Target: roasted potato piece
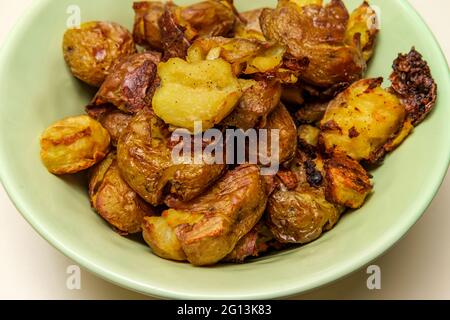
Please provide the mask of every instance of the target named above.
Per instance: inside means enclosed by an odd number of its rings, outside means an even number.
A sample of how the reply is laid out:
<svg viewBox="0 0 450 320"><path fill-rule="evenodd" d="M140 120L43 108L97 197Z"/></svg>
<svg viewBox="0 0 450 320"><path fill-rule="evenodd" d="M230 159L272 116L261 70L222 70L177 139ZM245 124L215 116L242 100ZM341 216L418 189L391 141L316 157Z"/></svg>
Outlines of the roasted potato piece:
<svg viewBox="0 0 450 320"><path fill-rule="evenodd" d="M186 261L187 258L177 237L175 230L177 226L184 224L192 225L202 220L204 214L198 213L194 213L178 212L172 209L163 212L162 217L150 217L144 218L143 231L143 237L154 253L159 256L166 259L178 261Z"/></svg>
<svg viewBox="0 0 450 320"><path fill-rule="evenodd" d="M314 124L320 122L323 118L328 107L329 101L316 101L314 102L310 102L306 103L296 112L295 116L297 120L301 123L310 124Z"/></svg>
<svg viewBox="0 0 450 320"><path fill-rule="evenodd" d="M278 159L280 164L287 162L294 157L297 146L297 128L289 112L283 104L280 104L269 116L266 125L262 128L270 130L279 130L279 146ZM271 136L268 132L268 147L263 147L263 149L266 149L268 154L270 155L272 147L271 146ZM264 158L264 154L260 154L259 157Z"/></svg>
<svg viewBox="0 0 450 320"><path fill-rule="evenodd" d="M69 29L64 33L63 44L64 59L75 77L92 86L100 87L111 69L117 60L132 54L136 51L132 35L128 30L117 23L95 21L82 24L80 28Z"/></svg>
<svg viewBox="0 0 450 320"><path fill-rule="evenodd" d="M261 29L260 22L260 17L263 9L257 9L240 13L241 18L244 20L243 22L239 21L236 22L234 30L234 35L236 38L253 39L262 41L266 41Z"/></svg>
<svg viewBox="0 0 450 320"><path fill-rule="evenodd" d="M307 145L315 148L318 147L318 142L320 133L320 129L316 127L309 125L300 125L298 129L298 136L300 143L301 146Z"/></svg>
<svg viewBox="0 0 450 320"><path fill-rule="evenodd" d="M264 10L261 15L261 25L264 35L268 40L275 41L287 47L287 54L293 58L299 60L306 58L310 61L306 71L301 73L301 79L312 85L326 88L341 83L351 83L361 78L367 67L360 46L359 38L355 37L354 42L350 45L345 44L345 35L349 14L341 0L333 0L328 4L322 7L314 4L301 7L292 2L280 0L278 7L274 10Z"/></svg>
<svg viewBox="0 0 450 320"><path fill-rule="evenodd" d="M102 126L107 130L110 136L111 140L111 144L116 147L119 139L123 132L126 128L133 118L133 115L125 113L117 109L111 105L109 106L105 106L101 108L90 109L89 111L94 111L89 113L90 116L99 121Z"/></svg>
<svg viewBox="0 0 450 320"><path fill-rule="evenodd" d="M285 104L293 106L299 106L303 105L305 101L304 98L302 90L297 84L284 84L282 88L282 92L281 99Z"/></svg>
<svg viewBox="0 0 450 320"><path fill-rule="evenodd" d="M323 2L323 0L282 0L284 1L288 1L294 3L300 7L301 8L307 6L315 5L320 6L322 6Z"/></svg>
<svg viewBox="0 0 450 320"><path fill-rule="evenodd" d="M348 45L352 45L354 41L356 35L359 34L360 39L360 43L364 58L367 62L372 57L374 50L376 37L379 31L379 26L377 14L365 0L362 5L353 11L350 16L346 32L345 41Z"/></svg>
<svg viewBox="0 0 450 320"><path fill-rule="evenodd" d="M270 196L267 207L268 223L271 231L277 240L283 243L297 243L304 244L316 240L325 231L332 229L337 222L344 211L344 207L328 202L325 197L325 190L323 180L321 174L321 162L320 157L314 161L304 154L299 152L291 166L291 171L297 176L297 187L293 190L289 190L285 187L280 188ZM315 178L319 175L320 179Z"/></svg>
<svg viewBox="0 0 450 320"><path fill-rule="evenodd" d="M144 109L135 116L123 133L117 146L117 156L119 169L123 178L141 197L154 206L161 205L170 196L184 201L188 201L201 194L217 179L221 176L225 169L225 165L217 164L212 165L202 164L177 164L173 162L172 155L171 134L166 124L148 109Z"/></svg>
<svg viewBox="0 0 450 320"><path fill-rule="evenodd" d="M376 79L367 79L356 82L342 93L337 96L329 105L325 115L321 122L321 132L320 139L327 153L339 152L346 154L357 161L365 160L370 163L375 163L378 159L377 151L381 148L388 142L388 140L400 130L405 120L406 113L405 108L396 96L381 88L382 78Z"/></svg>
<svg viewBox="0 0 450 320"><path fill-rule="evenodd" d="M187 59L191 62L221 58L228 62L232 65L233 71L237 76L241 73L248 74L263 73L277 69L282 66L283 58L285 52L285 48L273 42L269 43L251 39L228 38L218 37L211 37L207 38L200 38L195 41L189 49Z"/></svg>
<svg viewBox="0 0 450 320"><path fill-rule="evenodd" d="M107 158L97 165L92 172L89 184L89 194L92 206L98 213L103 218L119 232L123 235L131 234L140 232L144 217L154 215L156 211L134 192L120 176L117 164L115 153L110 153Z"/></svg>
<svg viewBox="0 0 450 320"><path fill-rule="evenodd" d="M279 81L275 80L261 80L259 81L255 81L253 85L243 91L243 94L237 106L229 116L223 120L222 124L239 128L245 130L259 126L265 126L268 115L280 104L281 89L281 85Z"/></svg>
<svg viewBox="0 0 450 320"><path fill-rule="evenodd" d="M162 45L161 32L159 24L159 21L164 12L164 3L159 1L142 1L133 3L133 8L135 12L135 19L133 31L133 35L135 42L139 45L152 49L162 51L163 47Z"/></svg>
<svg viewBox="0 0 450 320"><path fill-rule="evenodd" d="M115 65L95 96L88 109L93 108L107 104L112 104L125 113L135 114L140 110L151 105L153 91L151 90L157 74L157 68L156 64L159 60L159 55L151 52L145 52L132 55L121 60Z"/></svg>
<svg viewBox="0 0 450 320"><path fill-rule="evenodd" d="M324 166L326 174L326 186L325 191L327 200L332 203L348 207L354 209L360 208L364 203L366 198L372 190L372 186L369 175L363 167L359 163L345 155L338 155L326 160Z"/></svg>
<svg viewBox="0 0 450 320"><path fill-rule="evenodd" d="M412 125L416 126L421 123L432 110L435 104L437 96L437 85L433 78L429 67L427 63L419 52L413 48L408 54L400 54L393 64L394 71L391 75L390 79L392 83L391 92L397 95L405 106L408 117Z"/></svg>
<svg viewBox="0 0 450 320"><path fill-rule="evenodd" d="M161 118L167 123L174 126L184 128L194 132L194 126L197 121L201 122L204 130L209 129L220 122L233 111L242 94L241 88L237 79L231 70L230 64L221 59L191 63L177 58L158 65L158 74L161 80L161 85L156 91L153 100L153 108L157 116Z"/></svg>
<svg viewBox="0 0 450 320"><path fill-rule="evenodd" d="M95 120L86 115L66 118L55 123L46 129L43 133L40 139L41 150L40 154L43 162L46 167L51 173L59 175L76 173L91 167L103 159L108 152L110 141L110 137L107 131Z"/></svg>
<svg viewBox="0 0 450 320"><path fill-rule="evenodd" d="M260 220L266 206L267 196L265 185L257 166L253 165L241 165L232 171L228 172L211 190L193 201L186 203L176 203L174 210L188 214L202 213L203 217L200 221L194 224L181 224L174 229L189 262L199 266L215 264L232 252L239 240L249 232Z"/></svg>

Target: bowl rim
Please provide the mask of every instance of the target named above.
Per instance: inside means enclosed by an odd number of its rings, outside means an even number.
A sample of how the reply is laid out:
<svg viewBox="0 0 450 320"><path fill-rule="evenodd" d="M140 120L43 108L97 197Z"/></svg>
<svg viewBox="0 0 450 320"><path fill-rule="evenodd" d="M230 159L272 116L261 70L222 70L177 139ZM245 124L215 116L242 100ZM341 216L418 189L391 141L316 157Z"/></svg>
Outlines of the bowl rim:
<svg viewBox="0 0 450 320"><path fill-rule="evenodd" d="M277 291L264 292L256 294L235 294L232 299L269 299L287 297L313 290L332 283L360 269L386 252L400 240L424 214L439 190L447 173L450 162L450 133L447 138L449 147L446 151L446 157L442 154L443 167L435 170L440 173L435 176L433 188L429 188L426 194L421 197L420 205L416 207L414 214L410 214L409 218L393 232L388 233L374 245L368 248L367 252L352 260L338 270L329 271L319 278L312 281L306 285L299 283ZM59 251L72 260L97 276L105 280L135 292L160 298L179 299L226 299L226 297L211 297L211 295L193 293L191 294L181 293L176 290L168 290L141 284L127 277L109 270L85 258L77 252L66 245L47 231L44 225L40 224L34 217L33 213L27 210L22 204L20 197L13 187L9 176L5 174L3 169L5 161L4 152L0 152L0 180L12 203L30 225L49 243ZM0 75L5 60L11 55L17 36L23 34L28 28L31 22L52 0L34 0L16 22L0 48ZM418 27L426 30L437 49L439 60L437 64L449 67L447 60L440 45L432 31L420 15L407 0L401 0L397 2L419 25ZM446 84L450 89L450 74L447 72Z"/></svg>

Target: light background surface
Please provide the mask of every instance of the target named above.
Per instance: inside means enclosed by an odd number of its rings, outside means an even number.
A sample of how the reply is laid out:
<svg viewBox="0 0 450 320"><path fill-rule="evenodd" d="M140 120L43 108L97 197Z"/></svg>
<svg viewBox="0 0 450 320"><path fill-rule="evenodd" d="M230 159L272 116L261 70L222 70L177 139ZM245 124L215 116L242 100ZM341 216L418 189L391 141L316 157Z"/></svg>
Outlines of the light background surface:
<svg viewBox="0 0 450 320"><path fill-rule="evenodd" d="M368 290L366 286L367 276L366 269L361 270L333 284L293 298L298 299L450 299L450 174L446 179L439 193L424 216L398 244L386 254L372 263L381 267L382 285L381 290ZM36 233L16 210L1 186L0 188L0 299L148 299L148 297L123 289L98 278L82 269L81 290L68 290L66 286L67 267L75 263L57 251ZM450 39L448 14L450 10L450 0L408 0L419 12L436 35L446 55L450 62ZM0 45L16 22L32 0L0 0ZM395 30L386 30L383 32L395 32ZM444 91L450 88L439 88Z"/></svg>

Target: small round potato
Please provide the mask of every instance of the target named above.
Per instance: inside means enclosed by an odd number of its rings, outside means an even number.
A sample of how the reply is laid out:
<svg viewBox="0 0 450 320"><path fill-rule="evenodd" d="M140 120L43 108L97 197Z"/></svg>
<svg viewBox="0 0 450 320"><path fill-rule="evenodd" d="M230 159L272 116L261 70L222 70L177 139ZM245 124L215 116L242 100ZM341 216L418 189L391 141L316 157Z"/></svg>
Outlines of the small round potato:
<svg viewBox="0 0 450 320"><path fill-rule="evenodd" d="M110 69L115 63L120 58L133 54L136 50L132 35L127 29L116 23L108 22L99 22L95 21L84 23L78 28L69 29L65 32L63 42L63 50L65 60L75 77L92 86L99 87L105 79Z"/></svg>
<svg viewBox="0 0 450 320"><path fill-rule="evenodd" d="M41 148L41 157L44 164L50 172L58 175L75 173L90 168L105 157L108 151L110 143L110 134L95 120L86 115L70 117L57 122L46 129L43 133L40 140Z"/></svg>

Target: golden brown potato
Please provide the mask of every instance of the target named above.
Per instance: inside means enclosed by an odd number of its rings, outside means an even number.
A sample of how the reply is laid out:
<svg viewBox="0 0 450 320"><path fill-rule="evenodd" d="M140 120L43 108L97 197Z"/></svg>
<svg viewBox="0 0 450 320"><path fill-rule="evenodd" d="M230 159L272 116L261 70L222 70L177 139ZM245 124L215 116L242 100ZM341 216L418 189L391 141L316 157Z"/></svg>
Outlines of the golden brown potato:
<svg viewBox="0 0 450 320"><path fill-rule="evenodd" d="M266 41L261 29L260 22L260 17L263 9L257 9L240 13L240 17L245 21L236 21L234 31L234 35L236 38L253 39L262 41Z"/></svg>
<svg viewBox="0 0 450 320"><path fill-rule="evenodd" d="M40 139L41 151L41 158L45 166L51 173L59 175L76 173L91 167L103 159L108 152L110 141L110 137L107 131L95 120L86 115L66 118L53 124L44 131Z"/></svg>
<svg viewBox="0 0 450 320"><path fill-rule="evenodd" d="M110 136L111 140L111 144L116 147L119 139L123 132L126 128L133 118L133 115L125 113L117 109L111 105L106 105L100 108L88 109L88 114L99 122L108 132Z"/></svg>
<svg viewBox="0 0 450 320"><path fill-rule="evenodd" d="M319 136L320 134L320 129L316 127L309 125L300 125L298 129L298 136L300 143L301 146L307 145L315 148L318 147Z"/></svg>
<svg viewBox="0 0 450 320"><path fill-rule="evenodd" d="M253 85L243 91L243 94L237 106L231 114L221 122L223 125L236 127L245 130L259 126L265 126L268 115L280 104L281 89L281 85L279 81L275 80L262 80L258 81L255 81Z"/></svg>
<svg viewBox="0 0 450 320"><path fill-rule="evenodd" d="M89 184L89 194L92 206L98 213L103 218L119 232L123 235L131 234L140 232L144 217L154 215L156 211L134 192L120 176L117 164L115 153L110 153L107 158L97 165L92 172Z"/></svg>
<svg viewBox="0 0 450 320"><path fill-rule="evenodd" d="M379 26L377 14L365 0L362 5L355 9L350 16L346 32L345 42L349 45L352 45L354 41L356 35L359 34L360 39L360 43L364 58L367 62L372 57L374 50L376 37L379 31Z"/></svg>
<svg viewBox="0 0 450 320"><path fill-rule="evenodd" d="M372 190L372 186L369 175L363 167L359 163L345 155L334 155L331 159L327 159L324 166L326 174L326 186L325 191L327 200L332 203L348 207L354 209L360 208L364 203L366 198Z"/></svg>
<svg viewBox="0 0 450 320"><path fill-rule="evenodd" d="M128 30L116 23L95 21L84 23L78 28L69 29L64 33L63 46L64 58L75 77L92 86L99 87L103 82L111 69L117 60L132 54L136 51L132 35Z"/></svg>
<svg viewBox="0 0 450 320"><path fill-rule="evenodd" d="M194 224L181 224L174 229L189 262L199 266L215 264L232 252L239 240L249 232L260 220L266 206L267 196L265 185L257 166L253 165L242 165L228 173L213 186L211 190L193 201L186 203L177 203L174 208L176 211L191 214L200 213L204 216L200 221Z"/></svg>
<svg viewBox="0 0 450 320"><path fill-rule="evenodd" d="M327 153L343 153L358 161L364 160L370 163L375 163L378 159L378 151L402 128L406 114L405 108L397 97L381 88L382 78L361 80L355 83L331 101L324 117L321 122L321 134L320 139Z"/></svg>
<svg viewBox="0 0 450 320"><path fill-rule="evenodd" d="M348 12L341 0L333 0L325 6L319 6L314 4L301 7L293 2L280 0L278 7L274 10L264 10L261 15L261 26L265 37L270 40L276 41L287 47L287 54L293 58L299 60L306 58L309 60L309 65L305 72L301 73L301 78L308 83L320 87L329 87L341 83L351 83L361 78L367 67L360 46L359 38L355 37L354 42L349 45L344 42L346 29L349 17Z"/></svg>
<svg viewBox="0 0 450 320"><path fill-rule="evenodd" d="M176 127L185 128L194 133L195 122L201 122L204 130L210 129L216 124L220 123L224 118L230 114L238 102L242 94L241 88L237 79L231 70L230 64L220 59L190 63L177 58L158 65L158 74L161 80L161 86L156 90L153 100L153 108L157 116L161 118L167 123Z"/></svg>
<svg viewBox="0 0 450 320"><path fill-rule="evenodd" d="M297 186L293 191L286 188L281 188L274 192L269 199L267 208L268 222L271 231L277 240L283 243L297 243L304 244L316 240L325 231L332 229L339 219L344 210L342 206L336 205L327 201L325 197L324 185L321 173L320 160L312 160L308 157L302 154L298 154L290 169L297 175ZM321 179L316 179L318 175Z"/></svg>
<svg viewBox="0 0 450 320"><path fill-rule="evenodd" d="M117 146L117 156L119 169L123 178L141 197L154 206L161 205L170 196L184 201L188 201L201 194L217 179L221 176L225 169L225 165L217 164L213 165L201 164L175 164L172 158L171 134L166 124L147 109L143 109L131 122L122 135Z"/></svg>
<svg viewBox="0 0 450 320"><path fill-rule="evenodd" d="M157 74L157 64L159 61L159 54L148 52L131 55L121 60L115 65L95 96L88 109L93 108L107 104L112 104L125 113L135 114L140 110L146 107L151 107L152 95L153 93L151 89L155 81Z"/></svg>
<svg viewBox="0 0 450 320"><path fill-rule="evenodd" d="M133 7L135 14L135 18L133 32L134 39L137 44L152 49L162 51L162 45L161 32L159 24L159 20L164 12L164 3L159 1L142 1L140 2L134 2Z"/></svg>
<svg viewBox="0 0 450 320"><path fill-rule="evenodd" d="M162 217L150 217L144 218L143 231L143 237L154 253L160 257L171 260L180 261L186 261L187 258L177 237L175 230L177 226L184 224L192 225L203 219L203 213L192 213L180 212L170 209L162 213Z"/></svg>
<svg viewBox="0 0 450 320"><path fill-rule="evenodd" d="M243 72L245 74L264 73L271 71L276 70L282 66L283 58L286 49L274 42L269 43L251 39L215 37L198 38L188 50L187 59L191 62L206 60L212 60L221 58L228 62L232 65L233 72L237 75Z"/></svg>
<svg viewBox="0 0 450 320"><path fill-rule="evenodd" d="M269 137L268 142L267 152L270 157L271 155L271 138L270 130L279 130L279 149L278 155L279 163L282 164L289 161L294 157L297 146L297 128L289 112L283 104L280 104L269 116L266 124L263 128L269 130L268 137ZM259 158L265 158L261 153Z"/></svg>
<svg viewBox="0 0 450 320"><path fill-rule="evenodd" d="M432 110L436 102L437 96L437 85L432 76L431 71L427 63L419 52L413 48L408 54L400 54L393 64L393 72L390 77L392 84L390 89L392 93L396 94L404 105L409 119L412 125L416 126L421 123Z"/></svg>

